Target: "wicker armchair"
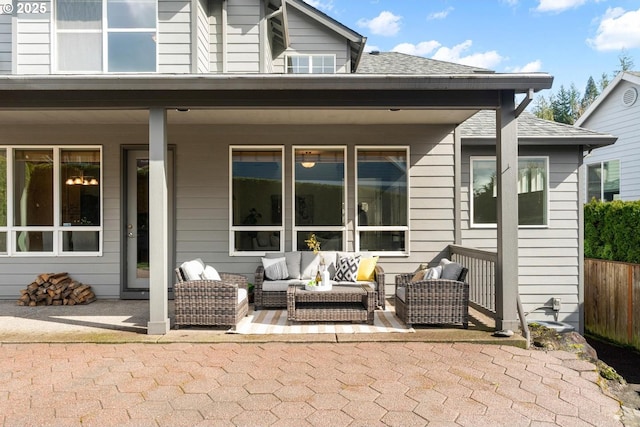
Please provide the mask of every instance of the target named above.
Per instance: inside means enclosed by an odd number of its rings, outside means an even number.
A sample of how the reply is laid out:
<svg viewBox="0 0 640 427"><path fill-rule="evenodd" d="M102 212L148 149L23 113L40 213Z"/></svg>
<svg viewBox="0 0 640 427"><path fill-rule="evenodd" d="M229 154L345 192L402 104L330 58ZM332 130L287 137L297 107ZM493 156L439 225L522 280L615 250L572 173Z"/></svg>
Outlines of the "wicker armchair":
<svg viewBox="0 0 640 427"><path fill-rule="evenodd" d="M395 283L395 307L397 316L409 326L413 324L461 324L467 330L469 319L469 286L466 280L468 269L463 268L457 280L435 279L429 279L412 282L413 273L397 275Z"/></svg>
<svg viewBox="0 0 640 427"><path fill-rule="evenodd" d="M187 325L206 326L221 325L230 326L234 328L239 321L248 314L248 296L239 300L238 294L240 289L247 290L248 282L246 277L238 274L228 273L219 273L222 281L208 280L193 280L185 281L181 271L178 267L175 271L178 282L174 286L175 320L176 328Z"/></svg>

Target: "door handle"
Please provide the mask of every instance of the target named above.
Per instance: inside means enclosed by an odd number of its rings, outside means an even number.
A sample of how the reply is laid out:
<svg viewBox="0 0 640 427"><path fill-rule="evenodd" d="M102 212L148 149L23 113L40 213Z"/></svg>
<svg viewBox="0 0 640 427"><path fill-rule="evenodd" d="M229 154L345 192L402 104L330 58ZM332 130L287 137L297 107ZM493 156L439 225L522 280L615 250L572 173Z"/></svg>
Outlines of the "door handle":
<svg viewBox="0 0 640 427"><path fill-rule="evenodd" d="M127 235L129 238L134 238L135 236L136 235L132 232L128 232Z"/></svg>

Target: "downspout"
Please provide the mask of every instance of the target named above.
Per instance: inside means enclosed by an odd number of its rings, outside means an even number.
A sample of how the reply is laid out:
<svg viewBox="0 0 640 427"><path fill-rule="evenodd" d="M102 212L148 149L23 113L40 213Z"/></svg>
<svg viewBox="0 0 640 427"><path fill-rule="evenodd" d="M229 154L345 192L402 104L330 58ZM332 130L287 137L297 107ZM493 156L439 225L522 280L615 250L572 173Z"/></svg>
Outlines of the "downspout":
<svg viewBox="0 0 640 427"><path fill-rule="evenodd" d="M260 2L261 4L260 10L259 25L259 73L266 74L266 60L265 55L267 55L267 19L265 16L265 6L266 6L264 2Z"/></svg>
<svg viewBox="0 0 640 427"><path fill-rule="evenodd" d="M461 135L459 125L454 130L454 207L454 243L457 245L462 245L462 240L461 197L462 175Z"/></svg>
<svg viewBox="0 0 640 427"><path fill-rule="evenodd" d="M584 303L585 293L584 289L585 287L584 278L585 274L584 257L584 207L586 196L586 176L584 164L584 146L578 146L578 221L579 225L578 246L578 297L578 307L579 323L578 332L584 335L585 321L585 310Z"/></svg>
<svg viewBox="0 0 640 427"><path fill-rule="evenodd" d="M198 58L198 10L199 12L198 4L199 0L191 0L191 40L190 71L192 74L196 74L198 70L197 68Z"/></svg>

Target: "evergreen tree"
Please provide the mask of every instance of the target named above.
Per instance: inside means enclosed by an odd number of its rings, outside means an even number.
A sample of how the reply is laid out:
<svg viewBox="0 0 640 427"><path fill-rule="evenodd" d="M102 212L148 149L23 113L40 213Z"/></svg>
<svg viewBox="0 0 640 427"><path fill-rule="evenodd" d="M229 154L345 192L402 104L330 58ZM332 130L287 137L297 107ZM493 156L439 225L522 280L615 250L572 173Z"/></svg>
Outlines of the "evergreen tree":
<svg viewBox="0 0 640 427"><path fill-rule="evenodd" d="M601 78L598 84L601 93L608 85L610 81L608 76L607 73L602 72Z"/></svg>
<svg viewBox="0 0 640 427"><path fill-rule="evenodd" d="M599 91L594 80L591 75L588 80L586 85L584 94L582 98L580 107L579 116L588 108L599 95Z"/></svg>
<svg viewBox="0 0 640 427"><path fill-rule="evenodd" d="M580 100L580 95L573 83L569 89L565 89L562 84L556 97L552 100L551 105L553 112L553 120L560 123L573 124L577 118L579 112Z"/></svg>

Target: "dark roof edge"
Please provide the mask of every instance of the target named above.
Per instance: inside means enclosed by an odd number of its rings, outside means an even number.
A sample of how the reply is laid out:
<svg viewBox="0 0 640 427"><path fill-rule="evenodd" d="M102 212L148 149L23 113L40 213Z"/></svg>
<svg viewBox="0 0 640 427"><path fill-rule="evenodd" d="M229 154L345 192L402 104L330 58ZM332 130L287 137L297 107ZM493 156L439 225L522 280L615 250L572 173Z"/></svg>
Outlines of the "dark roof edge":
<svg viewBox="0 0 640 427"><path fill-rule="evenodd" d="M414 75L335 74L329 75L243 74L188 74L156 75L152 74L118 75L0 75L0 91L67 90L93 90L97 91L122 90L156 90L163 91L186 90L372 90L513 90L518 93L526 92L530 89L536 91L552 88L553 77L546 73L512 74L499 74Z"/></svg>
<svg viewBox="0 0 640 427"><path fill-rule="evenodd" d="M562 136L558 137L550 136L539 136L535 137L529 136L518 136L518 141L519 145L533 145L537 146L550 145L560 145L577 146L581 145L593 148L606 146L614 144L619 139L613 135L604 135L580 136ZM461 136L461 140L464 145L495 145L496 138L485 136L481 137L475 136Z"/></svg>

